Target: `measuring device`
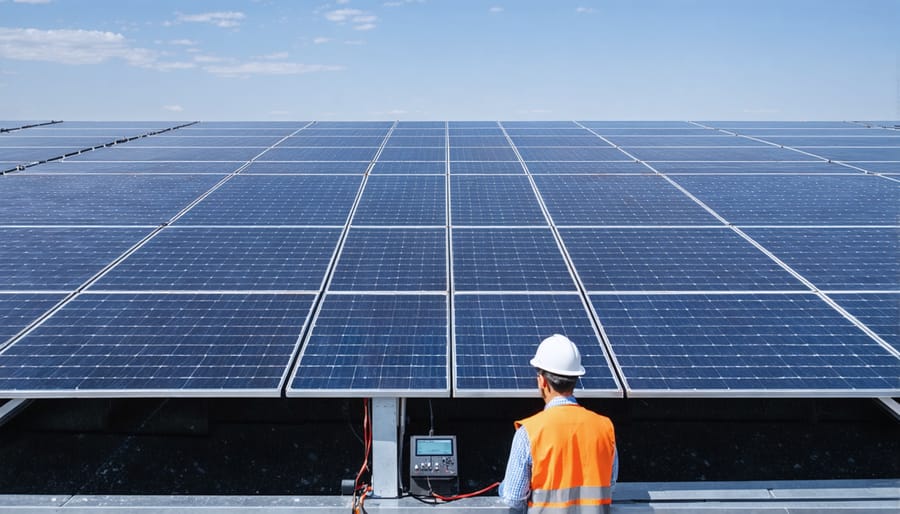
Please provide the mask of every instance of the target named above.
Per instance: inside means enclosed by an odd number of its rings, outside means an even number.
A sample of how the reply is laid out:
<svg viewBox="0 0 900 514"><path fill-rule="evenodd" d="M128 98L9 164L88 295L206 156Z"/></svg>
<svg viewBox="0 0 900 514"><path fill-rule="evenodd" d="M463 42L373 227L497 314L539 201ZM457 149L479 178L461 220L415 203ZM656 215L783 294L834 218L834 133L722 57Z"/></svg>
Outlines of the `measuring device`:
<svg viewBox="0 0 900 514"><path fill-rule="evenodd" d="M459 486L456 436L411 436L409 467L410 477L410 494L429 496L436 493L445 496L453 496L459 494Z"/></svg>

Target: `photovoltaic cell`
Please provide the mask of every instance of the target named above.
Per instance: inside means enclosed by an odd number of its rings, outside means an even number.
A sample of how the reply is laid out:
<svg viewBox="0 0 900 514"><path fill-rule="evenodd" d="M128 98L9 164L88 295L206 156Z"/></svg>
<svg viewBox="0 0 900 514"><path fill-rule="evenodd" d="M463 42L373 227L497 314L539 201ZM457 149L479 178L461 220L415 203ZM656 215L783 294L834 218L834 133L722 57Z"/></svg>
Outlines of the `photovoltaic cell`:
<svg viewBox="0 0 900 514"><path fill-rule="evenodd" d="M302 351L288 395L333 394L348 396L394 395L401 391L406 396L439 396L448 394L448 351L447 300L445 295L360 295L328 294L314 322L311 334Z"/></svg>
<svg viewBox="0 0 900 514"><path fill-rule="evenodd" d="M714 395L798 394L815 394L821 392L897 395L900 360L813 294L760 295L591 295L591 300L609 339L618 363L633 394Z"/></svg>
<svg viewBox="0 0 900 514"><path fill-rule="evenodd" d="M92 286L91 290L124 290L135 291L158 290L222 291L231 290L298 290L314 291L320 289L337 244L341 229L289 228L189 228L171 227L164 230L117 266Z"/></svg>
<svg viewBox="0 0 900 514"><path fill-rule="evenodd" d="M739 147L772 147L766 143L747 138L728 135L721 133L718 135L688 136L670 136L636 135L608 136L610 141L626 149L645 147Z"/></svg>
<svg viewBox="0 0 900 514"><path fill-rule="evenodd" d="M149 228L48 228L0 228L0 263L0 290L73 290L99 272L150 232Z"/></svg>
<svg viewBox="0 0 900 514"><path fill-rule="evenodd" d="M784 225L810 224L819 225L895 224L900 214L900 184L878 177L862 175L830 176L794 176L786 175L764 176L680 176L673 179L731 223L740 224Z"/></svg>
<svg viewBox="0 0 900 514"><path fill-rule="evenodd" d="M371 161L377 152L377 148L350 147L308 147L302 148L298 147L294 148L290 147L275 147L260 156L258 160L263 161Z"/></svg>
<svg viewBox="0 0 900 514"><path fill-rule="evenodd" d="M379 161L446 161L446 150L441 147L435 148L427 147L395 147L391 148L384 148L379 157Z"/></svg>
<svg viewBox="0 0 900 514"><path fill-rule="evenodd" d="M14 293L0 293L0 346L19 332L35 321L65 296L61 294Z"/></svg>
<svg viewBox="0 0 900 514"><path fill-rule="evenodd" d="M455 338L454 347L455 361L454 365L455 375L454 396L537 396L536 372L529 362L541 340L556 333L565 335L577 344L587 373L579 380L575 393L582 396L621 396L598 336L578 295L572 294L540 295L477 294L456 294L454 302Z"/></svg>
<svg viewBox="0 0 900 514"><path fill-rule="evenodd" d="M708 229L684 229L678 228L656 229L561 229L561 235L578 274L588 291L711 291L806 290L805 286L762 252L730 229L723 227Z"/></svg>
<svg viewBox="0 0 900 514"><path fill-rule="evenodd" d="M548 229L453 229L453 242L454 284L457 291L575 291L575 286L552 232Z"/></svg>
<svg viewBox="0 0 900 514"><path fill-rule="evenodd" d="M560 225L678 225L719 224L716 219L695 202L661 177L641 175L627 176L606 175L588 176L535 175L534 180L555 224Z"/></svg>
<svg viewBox="0 0 900 514"><path fill-rule="evenodd" d="M900 303L900 293L853 294L845 293L828 295L852 315L858 319L895 349L900 350Z"/></svg>
<svg viewBox="0 0 900 514"><path fill-rule="evenodd" d="M447 291L447 254L445 229L366 229L352 228L344 244L329 287L333 291Z"/></svg>
<svg viewBox="0 0 900 514"><path fill-rule="evenodd" d="M654 172L651 169L640 163L631 161L586 162L569 162L535 161L527 163L528 171L533 174L650 174Z"/></svg>
<svg viewBox="0 0 900 514"><path fill-rule="evenodd" d="M42 173L66 174L64 173L83 174L87 173L96 174L139 174L158 173L163 174L182 173L186 174L195 173L213 173L222 175L230 173L241 167L245 163L241 161L223 161L219 162L187 161L92 161L81 161L61 160L44 163L27 169L22 173L33 174Z"/></svg>
<svg viewBox="0 0 900 514"><path fill-rule="evenodd" d="M508 174L519 175L524 174L524 170L521 164L517 161L454 161L450 163L450 174Z"/></svg>
<svg viewBox="0 0 900 514"><path fill-rule="evenodd" d="M594 146L607 147L612 146L598 136L582 131L577 131L578 135L568 136L534 136L526 135L510 136L513 142L518 148L525 147L594 147Z"/></svg>
<svg viewBox="0 0 900 514"><path fill-rule="evenodd" d="M360 175L365 173L370 163L359 161L335 162L328 162L272 161L264 162L256 161L240 172L243 174L356 174Z"/></svg>
<svg viewBox="0 0 900 514"><path fill-rule="evenodd" d="M492 132L484 135L454 135L451 131L450 142L451 148L466 147L509 147L509 142L499 130L496 134Z"/></svg>
<svg viewBox="0 0 900 514"><path fill-rule="evenodd" d="M620 150L610 147L519 147L519 153L525 161L628 161L634 160Z"/></svg>
<svg viewBox="0 0 900 514"><path fill-rule="evenodd" d="M116 176L88 175L16 175L3 176L3 185L0 189L0 219L9 224L82 224L121 225L157 224L167 221L196 198L205 192L222 178L217 175L138 175Z"/></svg>
<svg viewBox="0 0 900 514"><path fill-rule="evenodd" d="M237 175L190 210L179 220L179 224L224 225L341 225L345 224L363 177L343 175L328 176L306 175L278 176L256 175Z"/></svg>
<svg viewBox="0 0 900 514"><path fill-rule="evenodd" d="M873 147L849 147L845 148L837 147L830 148L814 147L798 147L800 149L818 156L834 160L843 161L868 160L873 161L900 161L900 147L885 147L881 148Z"/></svg>
<svg viewBox="0 0 900 514"><path fill-rule="evenodd" d="M108 161L249 161L265 149L264 147L254 148L226 148L204 147L129 147L127 143L88 152L66 158L73 160Z"/></svg>
<svg viewBox="0 0 900 514"><path fill-rule="evenodd" d="M59 395L118 395L169 396L176 393L197 396L247 395L276 396L312 304L313 295L225 294L81 294L35 329L0 353L0 389L5 395L33 397Z"/></svg>
<svg viewBox="0 0 900 514"><path fill-rule="evenodd" d="M446 172L446 163L443 161L436 162L420 161L407 162L389 161L378 161L374 166L371 172L373 174L427 174L444 175Z"/></svg>
<svg viewBox="0 0 900 514"><path fill-rule="evenodd" d="M517 157L514 151L510 146L504 147L451 147L450 152L450 161L517 161Z"/></svg>
<svg viewBox="0 0 900 514"><path fill-rule="evenodd" d="M357 210L353 219L353 225L445 225L446 205L445 178L441 176L399 176L380 175L370 177L367 182Z"/></svg>
<svg viewBox="0 0 900 514"><path fill-rule="evenodd" d="M661 173L708 174L740 174L744 173L761 174L784 174L817 173L856 174L860 171L844 166L823 161L783 162L679 162L653 162L652 167Z"/></svg>
<svg viewBox="0 0 900 514"><path fill-rule="evenodd" d="M499 175L495 176L471 176L462 175L451 178L451 215L453 225L545 225L546 222L536 197L527 177Z"/></svg>
<svg viewBox="0 0 900 514"><path fill-rule="evenodd" d="M821 290L900 290L900 229L896 228L749 228L744 231Z"/></svg>

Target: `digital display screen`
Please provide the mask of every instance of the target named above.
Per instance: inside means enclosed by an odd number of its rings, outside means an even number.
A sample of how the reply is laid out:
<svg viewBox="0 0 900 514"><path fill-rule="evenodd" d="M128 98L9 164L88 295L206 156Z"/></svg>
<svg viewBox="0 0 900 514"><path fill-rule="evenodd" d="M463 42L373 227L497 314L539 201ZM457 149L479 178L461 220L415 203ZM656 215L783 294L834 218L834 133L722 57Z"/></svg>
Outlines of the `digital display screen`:
<svg viewBox="0 0 900 514"><path fill-rule="evenodd" d="M447 438L445 439L417 439L415 452L417 456L449 456L453 455L453 448L452 439Z"/></svg>

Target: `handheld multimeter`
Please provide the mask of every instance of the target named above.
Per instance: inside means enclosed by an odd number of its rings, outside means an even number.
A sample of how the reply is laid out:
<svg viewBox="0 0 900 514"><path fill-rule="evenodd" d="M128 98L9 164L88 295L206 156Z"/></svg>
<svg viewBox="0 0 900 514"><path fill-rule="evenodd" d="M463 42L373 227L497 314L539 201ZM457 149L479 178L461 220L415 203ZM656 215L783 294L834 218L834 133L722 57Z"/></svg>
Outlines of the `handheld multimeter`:
<svg viewBox="0 0 900 514"><path fill-rule="evenodd" d="M416 495L429 495L436 493L445 496L458 495L459 489L457 451L456 436L411 436L410 447L410 493Z"/></svg>

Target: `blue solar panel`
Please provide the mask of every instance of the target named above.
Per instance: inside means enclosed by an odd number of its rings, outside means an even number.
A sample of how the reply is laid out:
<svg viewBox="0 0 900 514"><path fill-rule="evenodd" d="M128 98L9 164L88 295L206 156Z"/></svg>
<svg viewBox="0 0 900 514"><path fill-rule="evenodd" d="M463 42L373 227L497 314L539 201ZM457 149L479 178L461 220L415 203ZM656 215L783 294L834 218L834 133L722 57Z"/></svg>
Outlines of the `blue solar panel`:
<svg viewBox="0 0 900 514"><path fill-rule="evenodd" d="M455 377L454 394L458 396L525 396L532 397L537 395L536 373L529 362L541 340L555 333L564 334L578 345L586 372L576 387L576 396L622 396L589 315L578 295L560 294L555 295L457 294L454 300L455 339L454 344L455 361L454 365Z"/></svg>
<svg viewBox="0 0 900 514"><path fill-rule="evenodd" d="M900 229L855 228L851 229L825 228L749 228L744 231L821 290L900 290Z"/></svg>
<svg viewBox="0 0 900 514"><path fill-rule="evenodd" d="M520 147L518 151L525 161L628 161L633 159L620 150L610 147L570 147L566 148L554 147Z"/></svg>
<svg viewBox="0 0 900 514"><path fill-rule="evenodd" d="M900 214L900 185L883 178L861 175L855 176L792 176L786 175L752 176L675 176L676 181L731 223L740 224L789 225L794 224L832 224L845 225L868 224L895 224Z"/></svg>
<svg viewBox="0 0 900 514"><path fill-rule="evenodd" d="M204 174L211 173L223 175L233 172L243 165L245 161L231 161L213 162L191 161L158 162L150 161L124 161L118 162L61 160L44 163L27 169L22 173L35 174L42 173L107 174L190 173Z"/></svg>
<svg viewBox="0 0 900 514"><path fill-rule="evenodd" d="M322 395L335 394L344 396L396 394L401 391L404 396L438 396L448 394L448 351L447 300L445 295L343 295L329 294L325 299L303 350L287 395L295 396L313 393Z"/></svg>
<svg viewBox="0 0 900 514"><path fill-rule="evenodd" d="M561 229L561 236L583 283L589 291L709 291L806 290L805 286L763 253L730 229L724 227L709 229Z"/></svg>
<svg viewBox="0 0 900 514"><path fill-rule="evenodd" d="M447 291L447 264L446 229L366 229L352 228L344 244L329 287L333 291Z"/></svg>
<svg viewBox="0 0 900 514"><path fill-rule="evenodd" d="M517 157L514 151L510 146L504 147L452 147L450 150L450 157L451 161L517 161Z"/></svg>
<svg viewBox="0 0 900 514"><path fill-rule="evenodd" d="M458 144L454 142L456 137L490 138L502 138L503 144L508 144L503 131L494 123L492 127L483 127L455 128L451 123L449 131L449 135L451 139L451 146L482 146L478 143L470 145L462 144ZM496 141L502 141L499 139Z"/></svg>
<svg viewBox="0 0 900 514"><path fill-rule="evenodd" d="M897 395L900 391L900 360L813 294L763 295L727 295L591 295L591 300L608 337L629 389L636 394L665 394L684 395L699 391L708 395L716 391L723 395L742 395L775 394L779 391L812 394L819 392Z"/></svg>
<svg viewBox="0 0 900 514"><path fill-rule="evenodd" d="M277 146L278 148L299 147L359 147L378 148L385 139L381 136L304 136L302 131L298 136L287 138Z"/></svg>
<svg viewBox="0 0 900 514"><path fill-rule="evenodd" d="M900 173L900 162L849 162L847 163L871 172L891 174L896 174Z"/></svg>
<svg viewBox="0 0 900 514"><path fill-rule="evenodd" d="M127 142L127 147L247 147L256 148L258 153L264 149L278 142L282 138L275 136L254 136L243 133L239 135L225 136L197 136L175 135L156 135Z"/></svg>
<svg viewBox="0 0 900 514"><path fill-rule="evenodd" d="M446 163L442 161L435 162L425 161L402 162L398 161L380 161L376 163L371 172L373 174L389 174L408 175L425 174L444 175L446 172Z"/></svg>
<svg viewBox="0 0 900 514"><path fill-rule="evenodd" d="M548 229L453 229L453 244L454 285L456 291L575 291L575 286L552 232Z"/></svg>
<svg viewBox="0 0 900 514"><path fill-rule="evenodd" d="M379 157L379 161L446 161L446 150L441 147L432 148L416 147L395 147L391 148L384 148Z"/></svg>
<svg viewBox="0 0 900 514"><path fill-rule="evenodd" d="M455 161L450 163L450 174L524 174L524 169L519 161Z"/></svg>
<svg viewBox="0 0 900 514"><path fill-rule="evenodd" d="M44 147L40 148L0 148L0 162L11 162L23 164L41 161L63 156L67 154L81 150L84 147Z"/></svg>
<svg viewBox="0 0 900 514"><path fill-rule="evenodd" d="M339 175L332 176L300 175L269 176L265 175L237 175L190 210L178 222L182 224L226 225L341 225L345 224L363 177Z"/></svg>
<svg viewBox="0 0 900 514"><path fill-rule="evenodd" d="M141 394L147 396L175 394L277 396L312 303L312 295L226 294L82 294L67 304L35 329L0 353L0 390L4 395L35 397L47 394L101 394L108 396Z"/></svg>
<svg viewBox="0 0 900 514"><path fill-rule="evenodd" d="M131 147L126 144L91 151L67 158L74 160L107 161L249 161L266 148L221 148L207 147L203 148L193 147L180 148L174 147Z"/></svg>
<svg viewBox="0 0 900 514"><path fill-rule="evenodd" d="M639 159L646 161L814 161L818 159L792 150L768 146L770 147L745 147L723 148L714 147L704 148L670 148L636 147L628 148L627 151Z"/></svg>
<svg viewBox="0 0 900 514"><path fill-rule="evenodd" d="M823 161L785 162L676 162L652 162L652 167L661 173L712 174L740 174L745 173L764 174L830 173L847 174L856 174L860 171L844 166Z"/></svg>
<svg viewBox="0 0 900 514"><path fill-rule="evenodd" d="M895 135L875 136L870 135L868 136L861 135L855 136L794 136L790 137L768 136L762 139L771 142L786 146L799 147L895 147L900 146L900 133L895 133ZM812 153L816 153L817 149L806 149Z"/></svg>
<svg viewBox="0 0 900 514"><path fill-rule="evenodd" d="M747 138L728 135L721 133L717 135L689 136L641 136L637 135L619 136L613 136L607 137L610 141L626 149L645 147L769 147L766 143Z"/></svg>
<svg viewBox="0 0 900 514"><path fill-rule="evenodd" d="M0 194L0 219L9 224L46 224L51 223L121 225L158 224L167 221L193 200L205 192L222 178L216 175L134 175L120 176L98 175L16 175L4 176Z"/></svg>
<svg viewBox="0 0 900 514"><path fill-rule="evenodd" d="M501 124L506 128L520 128L551 129L555 128L574 129L580 128L574 122L570 121L502 121Z"/></svg>
<svg viewBox="0 0 900 514"><path fill-rule="evenodd" d="M879 129L867 128L860 126L853 126L845 125L845 128L810 129L806 128L744 128L736 130L737 133L755 137L768 141L777 142L775 138L800 136L801 137L818 137L853 136L897 136L896 132Z"/></svg>
<svg viewBox="0 0 900 514"><path fill-rule="evenodd" d="M895 349L900 350L900 303L900 294L895 293L855 294L829 294L831 298L852 315L858 319Z"/></svg>
<svg viewBox="0 0 900 514"><path fill-rule="evenodd" d="M546 220L541 211L536 196L526 176L468 176L462 175L453 177L451 181L451 215L453 225L546 225Z"/></svg>
<svg viewBox="0 0 900 514"><path fill-rule="evenodd" d="M866 160L871 161L900 161L900 147L892 147L878 148L874 147L856 148L851 147L845 148L835 147L831 148L813 147L798 147L800 149L818 156L833 160L846 161Z"/></svg>
<svg viewBox="0 0 900 514"><path fill-rule="evenodd" d="M370 177L367 182L357 210L353 219L353 225L446 225L446 201L445 180L444 176L401 176L379 175Z"/></svg>
<svg viewBox="0 0 900 514"><path fill-rule="evenodd" d="M717 224L715 218L676 188L659 176L632 175L624 176L609 175L585 176L536 175L534 179L555 224L560 225L644 225Z"/></svg>
<svg viewBox="0 0 900 514"><path fill-rule="evenodd" d="M451 132L450 141L451 148L462 147L509 147L509 141L499 130L497 133L491 132L490 135L453 135Z"/></svg>
<svg viewBox="0 0 900 514"><path fill-rule="evenodd" d="M287 148L277 147L268 151L258 159L262 161L371 161L375 156L378 148L346 147L335 147L331 148L323 147Z"/></svg>
<svg viewBox="0 0 900 514"><path fill-rule="evenodd" d="M649 174L654 172L651 169L640 163L632 161L585 162L569 162L535 161L527 163L528 171L533 174Z"/></svg>
<svg viewBox="0 0 900 514"><path fill-rule="evenodd" d="M149 233L151 229L77 228L0 228L0 263L0 290L73 290L84 283Z"/></svg>
<svg viewBox="0 0 900 514"><path fill-rule="evenodd" d="M58 302L63 299L64 295L58 294L16 293L0 293L0 347L12 337L35 321Z"/></svg>
<svg viewBox="0 0 900 514"><path fill-rule="evenodd" d="M687 122L679 121L664 121L656 120L634 121L626 121L604 120L602 121L590 120L578 122L583 126L601 131L605 129L627 128L630 129L651 129L655 130L664 129L697 129L696 125Z"/></svg>
<svg viewBox="0 0 900 514"><path fill-rule="evenodd" d="M387 141L386 148L405 147L444 147L446 142L445 137L441 131L441 134L436 136L420 136L416 137L410 136L399 136L395 133Z"/></svg>
<svg viewBox="0 0 900 514"><path fill-rule="evenodd" d="M528 135L512 136L513 143L518 147L610 147L610 144L595 135L582 131L577 131L578 135L570 136L534 136Z"/></svg>
<svg viewBox="0 0 900 514"><path fill-rule="evenodd" d="M83 149L99 145L110 143L118 138L111 136L98 135L90 136L86 135L78 136L27 136L23 134L31 132L13 132L15 133L5 134L0 138L0 148L26 148L30 147L39 148L57 148L61 147L68 148Z"/></svg>
<svg viewBox="0 0 900 514"><path fill-rule="evenodd" d="M248 167L241 171L242 174L364 174L367 170L370 163L362 161L334 162L280 162L276 161L268 162L263 162L257 161L250 164Z"/></svg>
<svg viewBox="0 0 900 514"><path fill-rule="evenodd" d="M378 137L382 139L388 134L389 130L380 128L319 128L314 127L304 129L295 135L305 137L314 136L337 137Z"/></svg>
<svg viewBox="0 0 900 514"><path fill-rule="evenodd" d="M161 290L221 291L234 290L318 290L321 286L337 245L341 229L235 228L183 228L171 227L164 230L117 266L92 286L92 290L128 290L132 291Z"/></svg>

